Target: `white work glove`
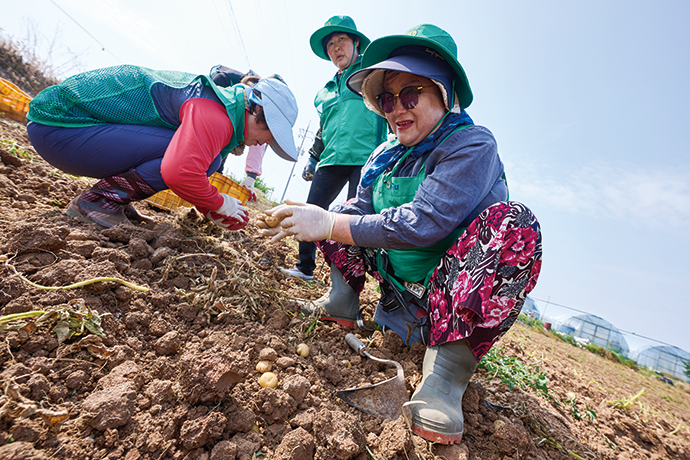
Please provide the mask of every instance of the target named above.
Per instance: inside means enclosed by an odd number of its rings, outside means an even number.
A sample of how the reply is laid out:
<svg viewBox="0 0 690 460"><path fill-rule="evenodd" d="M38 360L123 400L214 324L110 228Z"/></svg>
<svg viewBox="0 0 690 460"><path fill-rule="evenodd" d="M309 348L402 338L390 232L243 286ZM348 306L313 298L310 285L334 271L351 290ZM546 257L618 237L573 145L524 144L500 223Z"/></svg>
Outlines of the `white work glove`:
<svg viewBox="0 0 690 460"><path fill-rule="evenodd" d="M240 185L248 190L251 194L249 201L256 201L257 197L254 188L255 181L256 179L255 178L248 175L245 178L240 184Z"/></svg>
<svg viewBox="0 0 690 460"><path fill-rule="evenodd" d="M247 224L249 219L249 215L247 210L238 199L229 196L225 194L220 194L223 198L223 205L215 211L207 211L205 217L209 220L222 227L232 230L238 230L244 228Z"/></svg>
<svg viewBox="0 0 690 460"><path fill-rule="evenodd" d="M272 237L271 242L276 242L288 236L293 236L300 241L317 241L327 239L331 239L334 226L336 214L327 211L315 205L295 202L287 200L286 204L264 211L268 215L277 219L281 222L275 227L271 228L265 222L259 221L259 234Z"/></svg>

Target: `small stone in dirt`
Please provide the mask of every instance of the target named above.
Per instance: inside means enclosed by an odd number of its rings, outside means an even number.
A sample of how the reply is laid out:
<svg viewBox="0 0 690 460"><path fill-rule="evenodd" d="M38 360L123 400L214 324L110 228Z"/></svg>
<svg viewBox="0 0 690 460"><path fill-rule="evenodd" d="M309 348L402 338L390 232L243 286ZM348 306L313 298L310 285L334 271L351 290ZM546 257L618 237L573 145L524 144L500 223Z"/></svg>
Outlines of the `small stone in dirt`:
<svg viewBox="0 0 690 460"><path fill-rule="evenodd" d="M141 377L139 374L139 368L134 361L126 361L111 370L109 374L101 378L98 382L100 387L106 389L110 387L134 380L136 384L136 388L140 387L142 382L140 381Z"/></svg>
<svg viewBox="0 0 690 460"><path fill-rule="evenodd" d="M294 375L287 378L283 385L283 389L291 396L293 397L298 405L302 403L311 386L310 382L304 377L300 375Z"/></svg>
<svg viewBox="0 0 690 460"><path fill-rule="evenodd" d="M451 445L433 444L433 452L437 457L444 458L448 460L469 460L469 448L464 444L455 444Z"/></svg>
<svg viewBox="0 0 690 460"><path fill-rule="evenodd" d="M81 388L89 379L89 377L84 370L78 370L73 372L66 377L65 381L65 385L70 389L76 389Z"/></svg>
<svg viewBox="0 0 690 460"><path fill-rule="evenodd" d="M180 334L176 331L172 331L167 333L158 339L155 344L155 349L157 354L162 355L171 355L176 354L179 350L181 346L181 339Z"/></svg>
<svg viewBox="0 0 690 460"><path fill-rule="evenodd" d="M171 328L169 324L165 320L158 318L154 318L149 327L149 332L155 336L160 337L170 332Z"/></svg>
<svg viewBox="0 0 690 460"><path fill-rule="evenodd" d="M184 447L190 450L195 449L202 446L208 442L216 439L221 436L226 427L227 420L225 416L217 412L211 412L209 415L192 420L188 420L184 422L180 430L180 437Z"/></svg>
<svg viewBox="0 0 690 460"><path fill-rule="evenodd" d="M21 460L46 460L50 458L41 451L34 449L32 443L16 441L18 442L13 442L0 447L0 458L4 459Z"/></svg>
<svg viewBox="0 0 690 460"><path fill-rule="evenodd" d="M229 441L221 441L215 445L211 451L210 460L235 460L237 456L237 445Z"/></svg>
<svg viewBox="0 0 690 460"><path fill-rule="evenodd" d="M283 460L310 460L314 458L314 454L315 444L313 436L304 429L300 427L286 434L283 438L275 453L275 458Z"/></svg>
<svg viewBox="0 0 690 460"><path fill-rule="evenodd" d="M316 437L317 451L315 458L349 459L363 451L366 443L366 437L364 433L353 416L338 410L331 410L324 408L317 413L314 422L313 431Z"/></svg>
<svg viewBox="0 0 690 460"><path fill-rule="evenodd" d="M238 408L237 409L227 414L228 421L226 430L231 433L238 433L250 431L255 422L256 416L253 411L248 409Z"/></svg>
<svg viewBox="0 0 690 460"><path fill-rule="evenodd" d="M516 451L524 452L529 451L533 444L529 435L522 422L518 421L513 423L507 417L500 416L498 421L502 422L491 437L491 441L499 451L506 455Z"/></svg>
<svg viewBox="0 0 690 460"><path fill-rule="evenodd" d="M144 393L152 402L157 403L161 403L166 402L173 399L174 395L172 382L168 380L162 380L156 379L149 383L146 387Z"/></svg>
<svg viewBox="0 0 690 460"><path fill-rule="evenodd" d="M277 359L277 352L272 348L268 347L263 349L262 349L259 354L259 360L265 360L273 362Z"/></svg>
<svg viewBox="0 0 690 460"><path fill-rule="evenodd" d="M264 420L269 424L285 422L291 414L295 411L296 407L295 400L282 389L276 389L262 388L257 395L257 404L264 415Z"/></svg>
<svg viewBox="0 0 690 460"><path fill-rule="evenodd" d="M293 428L301 427L308 431L311 431L316 414L316 410L312 407L300 412L295 415L290 421L290 426Z"/></svg>
<svg viewBox="0 0 690 460"><path fill-rule="evenodd" d="M128 423L135 409L136 389L132 382L126 382L106 389L94 392L85 399L82 405L84 416L91 420L91 425L96 429L101 431L122 426Z"/></svg>
<svg viewBox="0 0 690 460"><path fill-rule="evenodd" d="M136 259L141 259L148 258L153 251L146 241L140 238L132 238L129 243L129 253Z"/></svg>
<svg viewBox="0 0 690 460"><path fill-rule="evenodd" d="M168 247L162 247L155 250L153 254L148 258L155 266L160 262L168 257L172 253L172 249Z"/></svg>
<svg viewBox="0 0 690 460"><path fill-rule="evenodd" d="M385 424L383 430L378 439L378 447L377 451L380 456L384 458L389 458L394 456L394 454L403 454L412 448L412 438L403 417L401 416L396 419Z"/></svg>
<svg viewBox="0 0 690 460"><path fill-rule="evenodd" d="M282 368L286 368L291 367L295 365L296 361L294 358L288 357L281 357L276 360L276 365L277 365Z"/></svg>
<svg viewBox="0 0 690 460"><path fill-rule="evenodd" d="M31 370L26 366L20 363L16 363L8 366L0 375L3 379L8 381L15 380L13 381L19 384L25 384L29 379L31 375Z"/></svg>
<svg viewBox="0 0 690 460"><path fill-rule="evenodd" d="M177 305L177 313L184 321L188 322L192 322L196 317L200 307L184 302Z"/></svg>
<svg viewBox="0 0 690 460"><path fill-rule="evenodd" d="M124 319L125 325L127 329L134 329L140 325L144 326L148 326L151 322L150 316L146 313L142 312L131 312L126 314Z"/></svg>
<svg viewBox="0 0 690 460"><path fill-rule="evenodd" d="M37 401L39 401L48 396L50 389L50 382L47 377L42 374L33 374L29 380L28 384L31 391L30 395L30 399Z"/></svg>
<svg viewBox="0 0 690 460"><path fill-rule="evenodd" d="M240 460L250 459L254 458L254 454L261 448L261 436L253 430L248 431L250 432L237 434L230 439L231 442L237 445L237 459Z"/></svg>

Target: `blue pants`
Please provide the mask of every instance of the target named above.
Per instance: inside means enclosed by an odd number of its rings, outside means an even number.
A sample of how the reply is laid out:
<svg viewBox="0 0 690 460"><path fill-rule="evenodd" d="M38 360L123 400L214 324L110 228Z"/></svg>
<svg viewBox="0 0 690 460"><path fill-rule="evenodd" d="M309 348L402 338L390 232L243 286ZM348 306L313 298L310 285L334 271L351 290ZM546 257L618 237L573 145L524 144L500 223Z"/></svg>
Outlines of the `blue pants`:
<svg viewBox="0 0 690 460"><path fill-rule="evenodd" d="M68 174L97 178L107 178L127 171L133 168L152 188L158 191L168 188L161 176L160 165L165 152L175 132L173 129L140 125L108 124L75 128L54 127L35 123L28 123L27 130L30 140L38 153L45 161ZM208 177L219 169L222 159L220 154L214 159L207 172Z"/></svg>

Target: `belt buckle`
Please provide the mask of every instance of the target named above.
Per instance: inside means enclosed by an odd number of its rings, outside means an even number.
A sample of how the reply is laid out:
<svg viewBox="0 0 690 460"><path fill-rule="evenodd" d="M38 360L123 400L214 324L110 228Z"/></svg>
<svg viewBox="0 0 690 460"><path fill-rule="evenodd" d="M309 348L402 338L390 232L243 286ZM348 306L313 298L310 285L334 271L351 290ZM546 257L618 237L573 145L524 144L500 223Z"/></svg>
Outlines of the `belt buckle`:
<svg viewBox="0 0 690 460"><path fill-rule="evenodd" d="M412 283L404 280L404 286L407 291L414 295L417 299L421 300L425 293L426 289L424 285L417 283Z"/></svg>

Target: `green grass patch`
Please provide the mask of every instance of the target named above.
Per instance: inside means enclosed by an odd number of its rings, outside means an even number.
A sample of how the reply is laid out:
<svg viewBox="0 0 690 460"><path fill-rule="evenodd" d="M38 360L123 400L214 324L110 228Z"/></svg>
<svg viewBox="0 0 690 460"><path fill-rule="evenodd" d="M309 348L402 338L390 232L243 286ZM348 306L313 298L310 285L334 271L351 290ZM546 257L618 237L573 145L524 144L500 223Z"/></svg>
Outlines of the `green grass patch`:
<svg viewBox="0 0 690 460"><path fill-rule="evenodd" d="M614 350L605 348L594 344L587 344L583 347L589 351L608 360L622 364L636 371L639 370L639 365L631 359L625 356L621 353Z"/></svg>
<svg viewBox="0 0 690 460"><path fill-rule="evenodd" d="M544 373L540 370L537 364L526 365L521 361L514 357L508 357L500 352L504 349L498 348L492 348L486 355L482 357L478 364L478 368L486 370L489 375L487 381L496 378L500 379L502 383L509 386L509 388L518 387L522 389L528 387L547 398L551 398L547 387L548 379Z"/></svg>

